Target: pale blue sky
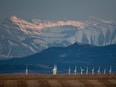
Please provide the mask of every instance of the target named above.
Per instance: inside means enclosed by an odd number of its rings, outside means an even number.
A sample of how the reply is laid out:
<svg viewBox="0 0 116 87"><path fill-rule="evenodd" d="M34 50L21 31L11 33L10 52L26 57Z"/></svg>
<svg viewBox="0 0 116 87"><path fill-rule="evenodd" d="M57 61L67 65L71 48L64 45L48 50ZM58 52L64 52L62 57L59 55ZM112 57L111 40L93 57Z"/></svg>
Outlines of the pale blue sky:
<svg viewBox="0 0 116 87"><path fill-rule="evenodd" d="M31 19L35 18L47 20L59 20L63 19L68 20L66 19L75 20L80 20L89 18L90 16L94 16L100 18L108 20L116 20L116 0L0 0L0 18L5 18L10 16L15 15L22 18L27 19Z"/></svg>

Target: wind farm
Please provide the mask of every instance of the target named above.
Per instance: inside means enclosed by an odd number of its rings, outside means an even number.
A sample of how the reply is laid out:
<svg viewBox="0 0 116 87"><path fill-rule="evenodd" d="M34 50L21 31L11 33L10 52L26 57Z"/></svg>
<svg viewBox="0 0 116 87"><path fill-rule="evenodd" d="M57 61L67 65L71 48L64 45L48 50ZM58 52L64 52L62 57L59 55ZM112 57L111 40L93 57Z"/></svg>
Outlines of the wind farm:
<svg viewBox="0 0 116 87"><path fill-rule="evenodd" d="M104 68L106 69L102 70L101 69L100 67L98 67L98 70L96 69L97 71L95 72L94 70L95 68L92 68L90 71L89 67L84 67L86 68L80 67L80 73L79 70L78 71L77 66L71 68L70 65L68 70L67 68L67 74L58 74L58 68L59 68L56 64L53 66L52 73L50 74L35 74L29 73L29 66L26 66L25 69L25 73L23 74L1 74L0 77L0 87L99 87L97 86L104 87L116 87L116 74L114 73L112 73L112 69L110 66L109 71L109 72L106 72L106 70L108 71L108 69ZM100 71L104 71L103 73ZM75 71L72 71L73 70Z"/></svg>

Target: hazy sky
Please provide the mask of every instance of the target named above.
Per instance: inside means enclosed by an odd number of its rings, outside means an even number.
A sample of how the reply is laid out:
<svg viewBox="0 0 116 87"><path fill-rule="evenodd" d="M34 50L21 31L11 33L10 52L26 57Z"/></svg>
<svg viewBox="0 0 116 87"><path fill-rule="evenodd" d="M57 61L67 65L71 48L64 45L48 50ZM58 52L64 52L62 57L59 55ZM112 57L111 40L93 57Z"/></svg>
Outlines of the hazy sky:
<svg viewBox="0 0 116 87"><path fill-rule="evenodd" d="M111 20L116 20L116 0L0 0L0 18L4 18L7 17L14 15L15 15L22 18L26 19L30 19L37 18L47 20L45 19L52 20L59 20L64 19L77 20L86 19L90 17L90 16L94 16L99 18Z"/></svg>

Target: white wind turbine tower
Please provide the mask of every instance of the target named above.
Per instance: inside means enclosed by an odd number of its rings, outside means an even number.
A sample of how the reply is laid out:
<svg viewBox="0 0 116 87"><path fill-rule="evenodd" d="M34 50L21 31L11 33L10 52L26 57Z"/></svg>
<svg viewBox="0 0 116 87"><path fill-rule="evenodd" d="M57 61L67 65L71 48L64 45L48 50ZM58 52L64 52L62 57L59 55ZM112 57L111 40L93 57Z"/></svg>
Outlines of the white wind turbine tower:
<svg viewBox="0 0 116 87"><path fill-rule="evenodd" d="M25 74L28 75L28 66L26 66Z"/></svg>
<svg viewBox="0 0 116 87"><path fill-rule="evenodd" d="M56 75L57 73L57 66L55 64L53 70L53 75Z"/></svg>
<svg viewBox="0 0 116 87"><path fill-rule="evenodd" d="M76 75L77 73L77 67L75 66L74 74Z"/></svg>
<svg viewBox="0 0 116 87"><path fill-rule="evenodd" d="M100 68L99 66L97 73L98 72L99 75L100 73Z"/></svg>
<svg viewBox="0 0 116 87"><path fill-rule="evenodd" d="M110 65L109 74L112 74L112 67Z"/></svg>
<svg viewBox="0 0 116 87"><path fill-rule="evenodd" d="M86 67L86 75L88 75L88 67Z"/></svg>
<svg viewBox="0 0 116 87"><path fill-rule="evenodd" d="M69 66L68 73L70 76L71 72L70 74L71 70Z"/></svg>
<svg viewBox="0 0 116 87"><path fill-rule="evenodd" d="M104 74L106 74L106 69L104 69Z"/></svg>
<svg viewBox="0 0 116 87"><path fill-rule="evenodd" d="M94 75L94 68L92 68L92 75Z"/></svg>
<svg viewBox="0 0 116 87"><path fill-rule="evenodd" d="M84 69L80 67L81 71L81 74L83 74Z"/></svg>

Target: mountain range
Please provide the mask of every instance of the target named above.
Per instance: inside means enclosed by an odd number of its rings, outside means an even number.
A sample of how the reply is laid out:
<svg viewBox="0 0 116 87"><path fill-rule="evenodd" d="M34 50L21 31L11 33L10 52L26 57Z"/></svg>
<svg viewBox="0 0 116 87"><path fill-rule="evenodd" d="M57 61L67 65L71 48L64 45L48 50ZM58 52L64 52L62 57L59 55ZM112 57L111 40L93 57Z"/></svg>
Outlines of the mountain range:
<svg viewBox="0 0 116 87"><path fill-rule="evenodd" d="M22 19L15 16L10 16L12 17L0 20L0 59L1 59L22 58L33 54L42 52L43 51L52 47L67 47L74 44L75 43L77 43L84 46L85 44L99 47L103 47L105 46L112 45L116 44L116 22L114 21L108 21L93 17L87 20L79 21L68 20L56 21L52 21L44 20L34 19L30 21L26 21Z"/></svg>

